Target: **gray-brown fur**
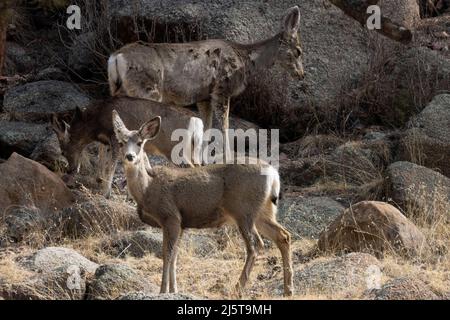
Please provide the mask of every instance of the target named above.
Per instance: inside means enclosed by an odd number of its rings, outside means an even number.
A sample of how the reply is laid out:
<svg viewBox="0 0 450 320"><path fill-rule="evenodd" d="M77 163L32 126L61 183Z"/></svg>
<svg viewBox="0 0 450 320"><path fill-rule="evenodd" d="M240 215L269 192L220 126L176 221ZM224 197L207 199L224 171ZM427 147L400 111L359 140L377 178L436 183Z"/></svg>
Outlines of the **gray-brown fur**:
<svg viewBox="0 0 450 320"><path fill-rule="evenodd" d="M187 129L191 120L196 114L188 110L177 108L148 100L124 97L112 98L92 103L85 111L77 109L69 124L65 123L55 115L53 119L53 128L57 134L63 154L69 162L69 172L74 171L78 166L81 153L85 146L92 142L97 141L109 146L108 154L102 154L103 157L113 157L102 162L109 168L100 168L98 172L102 172L102 178L107 181L98 181L104 185L105 193L109 194L113 175L115 170L117 157L117 145L111 120L113 110L120 112L126 125L132 129L138 129L143 120L160 115L163 119L165 125L156 139L146 145L145 151L150 154L161 154L170 160L172 149L179 141L171 141L171 135L174 129ZM187 165L193 166L192 159L184 159Z"/></svg>
<svg viewBox="0 0 450 320"><path fill-rule="evenodd" d="M113 112L113 121L117 138L122 143L121 152L130 193L138 205L138 212L142 220L150 225L163 228L163 271L161 292L176 292L176 265L178 245L183 229L188 228L216 228L228 222L236 223L245 242L247 251L247 258L237 288L239 294L247 282L258 252L264 247L259 233L274 241L281 251L284 269L284 295L292 295L292 270L290 240L290 234L276 222L276 206L273 199L278 197L280 186L278 173L273 167L261 161L257 164L237 165L211 165L193 168L183 168L151 167L143 150L145 142L157 136L161 122L160 118L155 118L142 125L139 130L129 131L121 120L117 112ZM267 175L261 174L265 168Z"/></svg>
<svg viewBox="0 0 450 320"><path fill-rule="evenodd" d="M271 38L255 43L246 45L224 40L209 40L178 44L145 44L140 42L126 45L111 55L108 64L108 70L111 95L125 95L184 106L197 103L206 128L214 127L225 131L228 127L229 106L230 98L238 95L243 92L251 78L260 70L271 67L276 61L280 62L292 75L300 79L304 78L304 72L302 64L302 51L298 33L300 14L299 8L295 6L287 11L283 23L281 32Z"/></svg>

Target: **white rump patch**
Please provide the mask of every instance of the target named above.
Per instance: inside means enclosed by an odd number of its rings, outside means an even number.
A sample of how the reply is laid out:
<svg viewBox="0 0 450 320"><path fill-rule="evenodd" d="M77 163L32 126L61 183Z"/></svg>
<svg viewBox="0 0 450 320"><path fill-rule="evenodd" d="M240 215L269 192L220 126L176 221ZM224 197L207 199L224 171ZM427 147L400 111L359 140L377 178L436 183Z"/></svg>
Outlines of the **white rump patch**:
<svg viewBox="0 0 450 320"><path fill-rule="evenodd" d="M194 164L201 164L201 158L203 139L204 126L203 122L200 118L196 117L191 117L189 123L188 130L193 146L193 150L192 148L193 155L192 159L194 162Z"/></svg>

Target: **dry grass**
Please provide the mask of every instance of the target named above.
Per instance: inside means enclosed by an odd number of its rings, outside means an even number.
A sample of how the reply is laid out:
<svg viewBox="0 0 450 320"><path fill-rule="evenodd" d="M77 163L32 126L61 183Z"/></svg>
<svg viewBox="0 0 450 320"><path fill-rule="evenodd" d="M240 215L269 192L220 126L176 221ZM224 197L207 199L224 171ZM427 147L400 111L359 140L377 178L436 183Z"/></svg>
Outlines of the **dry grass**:
<svg viewBox="0 0 450 320"><path fill-rule="evenodd" d="M450 83L448 77L444 76L434 61L428 61L426 55L420 54L405 56L405 48L387 43L377 38L370 38L371 53L367 70L355 88L345 88L342 94L340 110L340 119L352 119L353 121L341 121L340 127L345 130L352 127L353 122L361 122L367 125L374 124L394 128L402 127L415 114L421 111L432 99L436 94L448 91Z"/></svg>

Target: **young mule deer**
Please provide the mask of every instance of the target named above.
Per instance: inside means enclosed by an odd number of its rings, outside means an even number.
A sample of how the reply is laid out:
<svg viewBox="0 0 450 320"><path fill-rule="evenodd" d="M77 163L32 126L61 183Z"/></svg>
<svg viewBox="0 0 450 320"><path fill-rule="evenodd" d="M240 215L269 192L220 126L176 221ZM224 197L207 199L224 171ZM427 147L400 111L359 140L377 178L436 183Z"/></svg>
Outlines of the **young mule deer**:
<svg viewBox="0 0 450 320"><path fill-rule="evenodd" d="M90 143L96 141L108 146L110 150L105 156L107 160L100 164L107 167L103 167L98 171L103 174L99 179L103 186L103 190L108 196L111 190L111 185L119 153L118 147L111 119L113 109L119 110L126 125L132 129L138 129L143 119L148 119L160 114L165 121L165 126L156 139L145 145L145 152L151 154L161 154L171 161L171 153L174 146L180 142L171 140L172 132L177 129L187 129L188 136L183 141L185 147L192 151L192 145L201 147L203 136L203 124L200 118L194 117L194 113L188 110L160 104L149 100L123 97L119 98L112 98L92 103L84 112L77 108L69 124L63 121L54 115L52 121L52 126L58 138L62 152L69 162L69 174L79 167L79 159L83 149ZM182 162L192 167L196 164L200 164L200 160L194 157L198 153L194 151L192 159L184 158Z"/></svg>
<svg viewBox="0 0 450 320"><path fill-rule="evenodd" d="M246 244L247 255L244 267L236 288L240 294L248 280L258 252L264 246L259 233L275 242L281 252L284 271L284 295L293 295L290 235L276 220L276 205L280 189L279 173L270 165L261 161L257 164L235 165L211 165L193 168L183 168L151 167L143 149L146 142L156 138L161 126L161 118L157 117L143 124L139 130L128 130L115 110L113 116L114 131L121 146L121 151L130 194L138 205L138 213L142 221L152 226L163 228L163 270L161 292L177 292L176 273L176 265L178 248L183 229L188 228L216 228L228 222L235 222Z"/></svg>
<svg viewBox="0 0 450 320"><path fill-rule="evenodd" d="M225 138L225 144L228 148L228 138L225 132L228 127L229 108L230 98L238 95L243 92L251 78L261 70L268 68L277 61L296 78L303 79L304 73L302 62L302 50L298 32L300 24L300 9L296 6L289 9L285 15L281 31L271 38L252 44L240 44L225 40L209 40L176 44L167 43L153 44L133 43L123 47L111 55L108 62L108 75L111 95L124 95L185 106L197 103L201 115L207 129L212 127L222 130Z"/></svg>

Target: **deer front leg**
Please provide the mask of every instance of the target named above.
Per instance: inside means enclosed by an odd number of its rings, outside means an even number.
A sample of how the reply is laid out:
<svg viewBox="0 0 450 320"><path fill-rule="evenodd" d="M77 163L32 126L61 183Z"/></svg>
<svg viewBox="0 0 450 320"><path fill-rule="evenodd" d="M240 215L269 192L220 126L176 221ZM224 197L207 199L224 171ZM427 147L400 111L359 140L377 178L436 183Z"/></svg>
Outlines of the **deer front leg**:
<svg viewBox="0 0 450 320"><path fill-rule="evenodd" d="M201 117L204 123L204 129L206 130L211 128L212 126L212 106L210 101L205 101L203 102L198 102L197 105Z"/></svg>
<svg viewBox="0 0 450 320"><path fill-rule="evenodd" d="M177 293L177 286L176 275L177 261L179 244L182 236L182 230L180 230L179 236L173 248L172 254L173 256L171 260L169 273L170 271L170 285L169 283L170 288L169 289L171 293Z"/></svg>
<svg viewBox="0 0 450 320"><path fill-rule="evenodd" d="M230 151L228 135L227 131L229 127L229 108L230 98L225 96L213 94L211 102L212 118L212 128L219 129L222 131L224 145L218 145L218 143L215 143L216 150L222 150L224 155L228 155Z"/></svg>
<svg viewBox="0 0 450 320"><path fill-rule="evenodd" d="M176 278L175 280L176 273L170 268L174 268L176 263L172 260L176 257L178 242L181 232L181 226L179 221L165 221L163 228L163 270L161 287L160 292L161 293L174 292L173 290L176 290Z"/></svg>

